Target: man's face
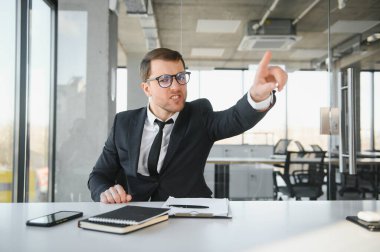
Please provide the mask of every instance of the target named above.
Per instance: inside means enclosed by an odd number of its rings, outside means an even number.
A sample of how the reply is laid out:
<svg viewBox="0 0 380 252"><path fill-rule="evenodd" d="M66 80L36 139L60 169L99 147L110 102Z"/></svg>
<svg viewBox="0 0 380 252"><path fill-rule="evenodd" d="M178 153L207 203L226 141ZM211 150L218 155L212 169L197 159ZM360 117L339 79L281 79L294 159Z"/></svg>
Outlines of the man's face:
<svg viewBox="0 0 380 252"><path fill-rule="evenodd" d="M157 80L152 80L147 83L142 83L142 87L147 96L150 97L150 101L149 105L150 109L156 116L162 120L166 120L173 114L182 110L184 106L186 100L187 94L187 89L186 85L180 85L174 77L173 81L171 86L166 88L161 88ZM148 79L152 79L165 74L174 75L180 72L185 71L181 61L168 61L156 59L151 61L151 73Z"/></svg>

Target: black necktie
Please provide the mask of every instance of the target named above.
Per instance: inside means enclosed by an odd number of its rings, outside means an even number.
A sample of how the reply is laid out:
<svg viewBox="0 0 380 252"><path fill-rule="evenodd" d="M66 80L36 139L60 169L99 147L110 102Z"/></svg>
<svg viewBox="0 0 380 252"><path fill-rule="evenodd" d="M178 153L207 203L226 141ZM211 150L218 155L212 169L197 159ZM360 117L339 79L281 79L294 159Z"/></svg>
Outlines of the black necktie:
<svg viewBox="0 0 380 252"><path fill-rule="evenodd" d="M157 170L157 165L159 158L161 147L163 133L163 129L166 124L170 124L174 121L171 119L165 122L160 121L156 119L155 121L159 127L159 131L156 136L153 142L149 153L148 160L148 168L150 176L156 176L158 175Z"/></svg>

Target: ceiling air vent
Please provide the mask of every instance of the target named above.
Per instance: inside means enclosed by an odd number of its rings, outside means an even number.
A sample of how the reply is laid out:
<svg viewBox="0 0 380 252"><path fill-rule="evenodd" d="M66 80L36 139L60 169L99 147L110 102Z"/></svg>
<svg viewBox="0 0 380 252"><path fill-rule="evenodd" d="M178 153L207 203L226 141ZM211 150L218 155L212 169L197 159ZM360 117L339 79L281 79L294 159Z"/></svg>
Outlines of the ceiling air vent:
<svg viewBox="0 0 380 252"><path fill-rule="evenodd" d="M256 30L253 27L259 22L254 20L247 23L247 33L243 38L240 44L238 49L239 51L270 50L289 50L293 44L297 41L301 39L301 37L297 36L296 37L295 26L292 25L291 20L285 19L268 19L261 27Z"/></svg>

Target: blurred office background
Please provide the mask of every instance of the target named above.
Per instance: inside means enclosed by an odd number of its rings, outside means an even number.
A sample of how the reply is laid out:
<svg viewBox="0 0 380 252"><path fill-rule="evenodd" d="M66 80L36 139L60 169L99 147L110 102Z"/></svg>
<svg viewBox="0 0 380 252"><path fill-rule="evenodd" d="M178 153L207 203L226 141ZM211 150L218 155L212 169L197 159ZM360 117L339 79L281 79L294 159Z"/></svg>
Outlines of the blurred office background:
<svg viewBox="0 0 380 252"><path fill-rule="evenodd" d="M290 75L285 91L277 94L277 104L257 126L241 135L217 142L210 155L217 157L270 157L280 139L290 140L286 150L311 150L317 145L329 155L342 159L335 171L338 190L351 179L358 190L352 193L338 194L337 199L362 198L359 182L360 166L354 161L342 160L358 153L376 153L380 148L380 101L375 98L380 96L380 2L375 0L235 0L22 0L0 0L0 115L0 202L91 201L87 185L88 176L101 151L110 129L115 112L146 106L147 99L141 90L138 69L141 58L149 50L159 47L167 47L181 52L192 76L188 87L188 101L200 98L208 98L216 111L228 108L246 93L252 82L257 64L267 49L273 52L272 64L281 65ZM279 199L274 194L273 167L259 164L230 166L229 197L233 200L264 200ZM207 163L204 175L210 188L214 190L215 172L213 163ZM334 116L331 110L338 108L338 132L323 128L323 119L329 122L328 127L333 127ZM326 186L323 185L324 195L318 199L326 199ZM320 112L327 108L327 120ZM378 171L368 175L378 178ZM326 176L330 169L326 162Z"/></svg>

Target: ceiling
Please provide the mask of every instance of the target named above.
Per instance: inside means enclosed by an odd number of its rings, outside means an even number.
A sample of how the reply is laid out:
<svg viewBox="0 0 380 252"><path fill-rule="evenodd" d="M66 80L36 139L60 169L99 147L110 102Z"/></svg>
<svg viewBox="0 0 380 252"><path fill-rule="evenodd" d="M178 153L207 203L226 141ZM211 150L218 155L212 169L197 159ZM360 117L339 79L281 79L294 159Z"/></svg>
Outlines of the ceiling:
<svg viewBox="0 0 380 252"><path fill-rule="evenodd" d="M148 15L131 15L126 12L133 9L131 4L144 2L147 0L119 0L119 39L118 62L119 66L127 65L128 55L134 53L143 54L148 51L147 40L153 34L144 33L143 28L147 26L147 17L154 21L148 25L151 31L156 34L160 47L167 47L181 52L188 67L201 69L216 68L232 69L237 68L247 68L252 64L257 64L266 50L263 46L258 50L239 50L239 45L246 34L249 20L257 20L258 24L267 12L264 25L275 19L286 19L292 22L298 18L295 25L296 34L297 38L295 43L287 50L274 50L272 64L284 64L288 70L307 69L325 69L328 50L328 1L304 0L157 0L148 0ZM359 64L362 69L380 70L380 40L369 43L366 40L369 35L380 32L380 0L331 0L330 15L331 30L330 42L334 62L342 67L353 64ZM211 21L217 21L211 29L206 25Z"/></svg>

